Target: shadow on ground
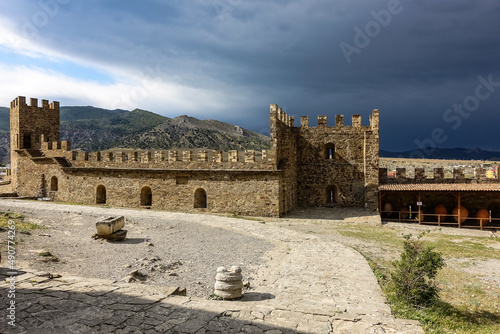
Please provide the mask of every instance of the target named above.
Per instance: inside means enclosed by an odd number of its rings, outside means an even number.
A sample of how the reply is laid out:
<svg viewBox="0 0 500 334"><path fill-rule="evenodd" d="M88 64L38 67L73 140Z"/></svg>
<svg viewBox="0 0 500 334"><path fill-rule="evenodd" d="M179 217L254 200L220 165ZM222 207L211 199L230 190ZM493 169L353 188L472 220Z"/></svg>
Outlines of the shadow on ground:
<svg viewBox="0 0 500 334"><path fill-rule="evenodd" d="M47 334L62 333L118 333L126 329L123 333L240 333L265 333L274 329L273 333L296 333L294 329L270 326L263 323L237 319L239 315L238 302L231 302L231 307L227 308L227 302L212 301L210 310L200 309L199 303L186 297L173 296L165 297L160 295L152 296L139 296L117 293L115 286L102 286L93 292L91 288L74 282L71 288L61 280L58 287L54 287L49 284L42 283L32 288L18 288L15 292L15 298L8 298L8 288L0 288L1 319L0 332L5 333ZM7 306L11 300L15 300L15 328L7 324ZM243 299L263 299L271 297L255 294L250 294ZM83 291L73 291L75 289Z"/></svg>

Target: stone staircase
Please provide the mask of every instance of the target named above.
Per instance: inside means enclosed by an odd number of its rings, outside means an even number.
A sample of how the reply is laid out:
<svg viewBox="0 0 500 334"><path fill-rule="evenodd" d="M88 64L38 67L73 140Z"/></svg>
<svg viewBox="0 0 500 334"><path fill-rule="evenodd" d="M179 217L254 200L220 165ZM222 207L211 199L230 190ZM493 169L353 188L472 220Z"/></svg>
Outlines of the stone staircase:
<svg viewBox="0 0 500 334"><path fill-rule="evenodd" d="M72 165L70 161L67 158L63 157L55 157L53 158L61 167L65 168L66 167L72 167Z"/></svg>

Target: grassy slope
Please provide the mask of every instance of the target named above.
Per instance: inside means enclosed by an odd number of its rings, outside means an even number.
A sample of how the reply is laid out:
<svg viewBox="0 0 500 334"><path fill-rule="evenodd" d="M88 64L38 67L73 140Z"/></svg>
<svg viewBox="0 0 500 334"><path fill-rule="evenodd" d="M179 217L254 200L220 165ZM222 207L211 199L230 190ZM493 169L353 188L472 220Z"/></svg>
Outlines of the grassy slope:
<svg viewBox="0 0 500 334"><path fill-rule="evenodd" d="M499 333L500 319L500 288L461 269L456 263L461 263L464 267L476 262L488 260L500 261L500 254L497 249L500 242L499 238L467 236L447 235L439 233L432 233L424 238L426 243L442 254L449 263L438 275L438 283L441 290L441 302L433 308L416 310L399 305L391 305L394 314L402 318L412 318L420 321L426 333ZM353 240L366 242L370 247L356 247L369 261L384 291L388 296L392 293L389 282L390 273L393 269L391 258L402 251L403 244L400 231L389 228L381 228L366 226L345 226L337 230L340 234Z"/></svg>

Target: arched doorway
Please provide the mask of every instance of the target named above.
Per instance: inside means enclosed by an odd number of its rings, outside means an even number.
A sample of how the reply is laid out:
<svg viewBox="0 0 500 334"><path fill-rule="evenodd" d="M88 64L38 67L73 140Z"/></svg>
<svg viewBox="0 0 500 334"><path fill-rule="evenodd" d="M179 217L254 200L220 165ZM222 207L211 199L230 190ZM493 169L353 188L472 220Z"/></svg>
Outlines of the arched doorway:
<svg viewBox="0 0 500 334"><path fill-rule="evenodd" d="M325 205L328 206L335 206L338 202L338 189L336 185L331 185L326 188L325 197Z"/></svg>
<svg viewBox="0 0 500 334"><path fill-rule="evenodd" d="M50 191L58 191L58 180L56 176L52 176L50 184Z"/></svg>
<svg viewBox="0 0 500 334"><path fill-rule="evenodd" d="M194 208L207 208L207 195L205 190L201 188L199 188L195 191L194 198Z"/></svg>
<svg viewBox="0 0 500 334"><path fill-rule="evenodd" d="M106 190L105 186L101 185L99 185L96 190L96 204L106 204Z"/></svg>
<svg viewBox="0 0 500 334"><path fill-rule="evenodd" d="M141 193L140 204L142 206L151 206L152 204L152 191L150 187L146 186L141 189Z"/></svg>

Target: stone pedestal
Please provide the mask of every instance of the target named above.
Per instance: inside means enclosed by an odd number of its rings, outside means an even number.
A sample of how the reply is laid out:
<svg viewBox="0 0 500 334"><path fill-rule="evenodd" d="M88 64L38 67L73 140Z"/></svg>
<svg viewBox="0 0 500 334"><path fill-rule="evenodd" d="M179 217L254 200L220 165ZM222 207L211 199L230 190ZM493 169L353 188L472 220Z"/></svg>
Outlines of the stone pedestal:
<svg viewBox="0 0 500 334"><path fill-rule="evenodd" d="M216 277L216 282L214 288L214 294L223 299L234 299L242 297L242 291L243 285L242 281L241 268L237 266L232 266L230 270L228 270L224 267L218 267Z"/></svg>

